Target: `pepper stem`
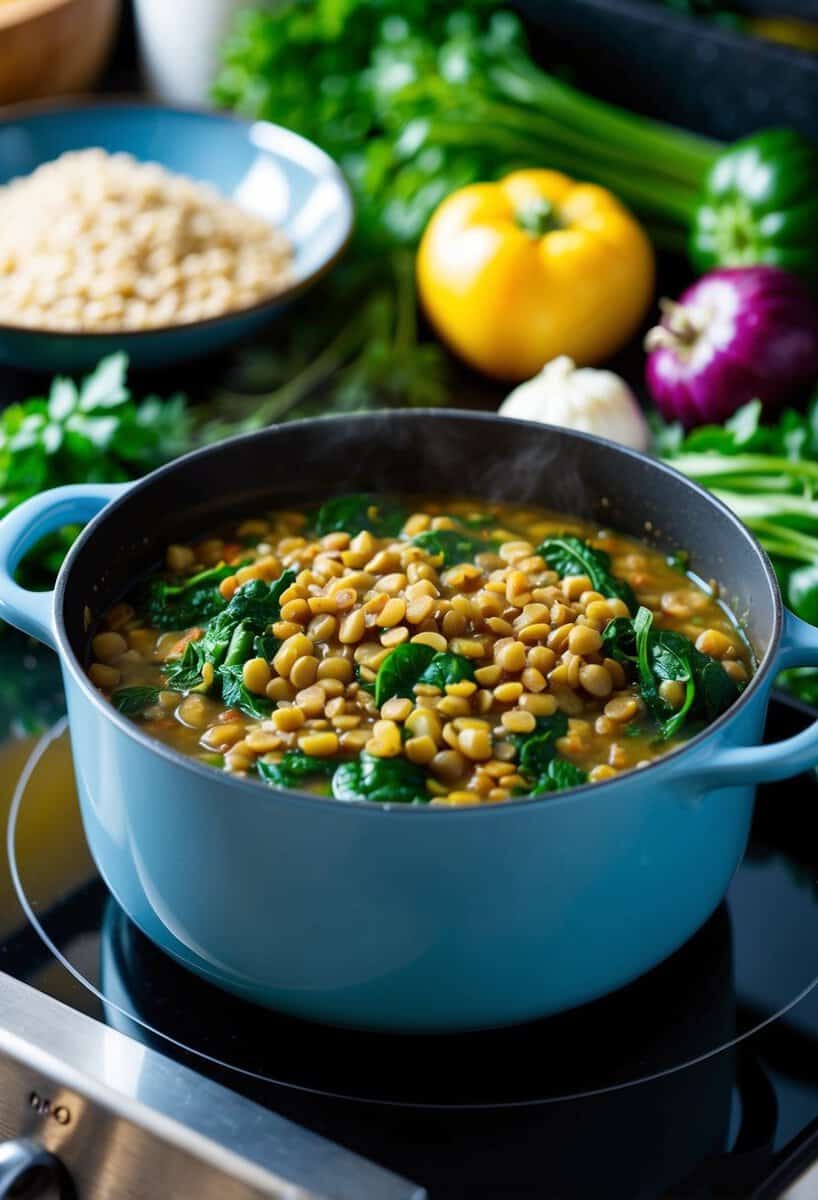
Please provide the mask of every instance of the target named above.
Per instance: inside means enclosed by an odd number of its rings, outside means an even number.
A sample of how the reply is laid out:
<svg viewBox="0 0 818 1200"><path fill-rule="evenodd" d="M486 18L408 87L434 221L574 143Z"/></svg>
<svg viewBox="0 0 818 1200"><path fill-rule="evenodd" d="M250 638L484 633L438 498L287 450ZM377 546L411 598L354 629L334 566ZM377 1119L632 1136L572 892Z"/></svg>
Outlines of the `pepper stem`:
<svg viewBox="0 0 818 1200"><path fill-rule="evenodd" d="M554 205L545 198L539 198L518 209L515 214L516 222L521 229L535 237L540 237L554 230L563 228L563 224Z"/></svg>

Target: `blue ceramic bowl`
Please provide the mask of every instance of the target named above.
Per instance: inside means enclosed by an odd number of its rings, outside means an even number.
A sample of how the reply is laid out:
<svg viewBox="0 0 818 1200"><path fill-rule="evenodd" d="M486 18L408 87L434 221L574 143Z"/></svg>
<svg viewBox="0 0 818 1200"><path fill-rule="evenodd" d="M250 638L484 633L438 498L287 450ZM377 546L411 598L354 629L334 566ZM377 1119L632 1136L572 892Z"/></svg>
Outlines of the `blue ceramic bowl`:
<svg viewBox="0 0 818 1200"><path fill-rule="evenodd" d="M0 125L0 185L68 151L96 147L156 162L167 169L207 183L285 231L295 250L295 276L291 285L276 297L237 312L184 325L139 332L59 333L0 324L0 361L21 367L53 371L85 371L113 350L125 350L137 367L155 367L200 356L225 347L269 323L337 261L351 236L354 213L349 189L337 165L314 144L285 129L266 122L248 122L223 114L173 109L136 102L118 101L90 105L82 102L23 106L9 110Z"/></svg>
<svg viewBox="0 0 818 1200"><path fill-rule="evenodd" d="M148 937L191 970L241 996L302 1017L381 1030L450 1031L524 1021L581 1004L622 986L679 948L715 911L745 850L757 781L784 779L818 762L818 722L783 743L759 746L772 682L780 668L818 664L818 630L785 611L771 565L752 536L720 502L662 463L584 434L482 414L405 410L289 423L195 452L130 485L91 484L60 488L29 500L0 522L0 616L55 648L61 657L83 822L96 863L121 907ZM687 548L695 574L718 581L759 657L758 671L738 701L706 730L645 768L563 793L459 810L329 800L238 778L194 761L152 738L103 698L85 675L89 626L161 555L164 545L199 533L228 515L319 499L340 490L463 492L540 503L652 540L663 549ZM53 593L27 593L13 579L13 570L26 550L52 529L94 517L66 558Z"/></svg>

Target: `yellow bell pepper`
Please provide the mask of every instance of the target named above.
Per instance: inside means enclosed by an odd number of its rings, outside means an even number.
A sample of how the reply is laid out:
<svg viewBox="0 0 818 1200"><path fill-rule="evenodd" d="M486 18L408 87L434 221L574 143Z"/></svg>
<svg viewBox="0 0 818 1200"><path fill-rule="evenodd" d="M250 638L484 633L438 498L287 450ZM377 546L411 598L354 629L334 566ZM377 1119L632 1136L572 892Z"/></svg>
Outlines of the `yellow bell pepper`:
<svg viewBox="0 0 818 1200"><path fill-rule="evenodd" d="M600 362L620 348L637 329L653 296L654 262L651 244L639 224L611 193L595 185L579 183L553 170L533 169L514 172L498 182L470 185L448 196L432 216L420 244L417 261L419 295L428 318L442 340L465 361L488 375L512 381L529 378L557 355L566 355L582 366Z"/></svg>

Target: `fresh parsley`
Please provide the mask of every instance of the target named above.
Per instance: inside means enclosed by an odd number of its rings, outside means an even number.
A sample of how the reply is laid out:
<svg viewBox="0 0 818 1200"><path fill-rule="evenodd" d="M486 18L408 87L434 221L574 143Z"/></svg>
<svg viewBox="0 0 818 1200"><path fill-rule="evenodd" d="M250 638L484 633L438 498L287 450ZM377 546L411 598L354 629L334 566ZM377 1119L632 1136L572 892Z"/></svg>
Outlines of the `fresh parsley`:
<svg viewBox="0 0 818 1200"><path fill-rule="evenodd" d="M126 383L127 355L120 353L105 358L79 385L69 378L55 377L47 394L7 406L0 415L0 518L32 495L56 486L87 482L118 482L134 478L190 449L194 443L192 419L184 397L176 395L164 400L152 396L138 403L133 400ZM45 539L26 556L18 569L19 580L31 588L48 587L81 527L72 524Z"/></svg>

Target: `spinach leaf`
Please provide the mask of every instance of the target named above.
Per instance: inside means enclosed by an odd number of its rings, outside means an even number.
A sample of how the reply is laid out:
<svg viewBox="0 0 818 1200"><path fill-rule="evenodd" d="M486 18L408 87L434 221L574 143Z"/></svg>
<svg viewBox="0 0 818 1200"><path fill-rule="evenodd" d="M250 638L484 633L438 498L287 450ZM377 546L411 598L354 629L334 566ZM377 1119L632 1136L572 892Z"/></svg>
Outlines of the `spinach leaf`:
<svg viewBox="0 0 818 1200"><path fill-rule="evenodd" d="M190 691L202 682L202 672L205 661L207 661L204 640L194 642L188 642L181 657L169 661L165 667L167 686L172 689L182 691Z"/></svg>
<svg viewBox="0 0 818 1200"><path fill-rule="evenodd" d="M451 652L437 652L416 682L437 687L443 692L447 685L454 684L464 680L471 681L475 680L475 669L473 663L465 657Z"/></svg>
<svg viewBox="0 0 818 1200"><path fill-rule="evenodd" d="M117 710L127 716L135 716L157 701L160 689L157 687L147 686L132 686L119 689L112 694L111 701Z"/></svg>
<svg viewBox="0 0 818 1200"><path fill-rule="evenodd" d="M403 643L395 648L382 662L377 672L374 695L376 705L380 708L385 702L394 697L414 698L414 687L435 656L433 648L421 643Z"/></svg>
<svg viewBox="0 0 818 1200"><path fill-rule="evenodd" d="M260 580L250 581L238 589L230 603L211 619L202 638L187 644L181 658L169 663L166 668L167 686L186 691L200 686L204 664L209 662L216 670L224 664L226 668L238 665L255 655L271 659L278 648L278 642L266 629L280 617L280 597L296 576L293 571L285 571L279 579L269 584ZM233 695L237 694L237 679L233 676L222 676L216 672L224 690L225 684ZM260 704L245 699L244 704L234 703L245 712L261 708ZM272 709L266 708L264 716Z"/></svg>
<svg viewBox="0 0 818 1200"><path fill-rule="evenodd" d="M490 550L495 544L484 538L475 537L464 531L442 529L440 530L427 530L413 538L413 544L421 548L434 557L442 557L441 566L445 568L465 562L471 562L477 554Z"/></svg>
<svg viewBox="0 0 818 1200"><path fill-rule="evenodd" d="M629 584L610 573L610 556L603 550L593 547L574 535L564 534L559 536L546 538L537 549L550 568L562 576L571 575L587 575L591 582L592 588L608 598L620 598L632 613L637 607L636 598Z"/></svg>
<svg viewBox="0 0 818 1200"><path fill-rule="evenodd" d="M320 537L332 532L343 531L353 536L366 529L376 537L397 537L410 513L405 508L381 496L364 493L335 496L322 505L315 517L313 524L315 534Z"/></svg>
<svg viewBox="0 0 818 1200"><path fill-rule="evenodd" d="M690 720L698 718L712 721L729 707L739 695L740 689L718 661L702 653L685 636L674 631L654 629L651 611L642 607L633 620L621 618L609 623L602 636L605 652L627 667L631 678L638 681L642 698L650 714L658 725L659 736L663 741L676 736L685 725L687 734L692 735L695 726ZM659 690L661 683L671 680L685 684L685 696L681 706L675 710L662 699Z"/></svg>
<svg viewBox="0 0 818 1200"><path fill-rule="evenodd" d="M742 689L727 673L720 662L698 651L694 645L691 660L695 676L697 693L697 711L702 711L709 722L723 713L738 697Z"/></svg>
<svg viewBox="0 0 818 1200"><path fill-rule="evenodd" d="M180 584L173 584L161 579L155 579L150 582L147 600L147 610L150 623L160 629L182 629L205 623L226 607L227 603L219 592L219 583L235 573L237 566L222 564L201 572Z"/></svg>
<svg viewBox="0 0 818 1200"><path fill-rule="evenodd" d="M530 792L531 795L564 790L582 785L588 781L588 777L585 771L569 761L556 755L549 763L547 769L537 779Z"/></svg>
<svg viewBox="0 0 818 1200"><path fill-rule="evenodd" d="M227 653L234 628L234 622L227 611L223 610L209 624L202 638L188 642L181 658L170 661L166 666L166 678L169 687L185 691L199 687L202 681L202 672L205 663L209 663L215 668L222 663Z"/></svg>
<svg viewBox="0 0 818 1200"><path fill-rule="evenodd" d="M322 776L331 776L337 767L334 759L310 756L299 750L288 750L280 761L275 763L258 760L257 765L258 774L269 784L289 788L296 788L306 780Z"/></svg>
<svg viewBox="0 0 818 1200"><path fill-rule="evenodd" d="M253 656L262 658L269 662L271 662L280 647L280 640L270 633L265 632L257 635L254 640L253 647Z"/></svg>
<svg viewBox="0 0 818 1200"><path fill-rule="evenodd" d="M584 771L557 755L555 743L560 737L565 736L568 730L568 720L565 714L559 711L548 717L538 717L536 727L531 733L512 735L510 739L518 750L517 762L520 773L530 781L528 789L521 789L521 794L533 795L566 789L587 782L587 776Z"/></svg>
<svg viewBox="0 0 818 1200"><path fill-rule="evenodd" d="M227 611L235 621L249 621L260 627L258 633L279 619L280 615L280 597L295 580L296 572L291 569L283 571L279 578L271 583L260 580L251 580L239 587L228 605Z"/></svg>
<svg viewBox="0 0 818 1200"><path fill-rule="evenodd" d="M243 663L238 662L221 666L217 673L221 688L222 700L226 706L237 709L247 716L260 720L270 715L274 706L266 697L258 696L248 690L243 681Z"/></svg>
<svg viewBox="0 0 818 1200"><path fill-rule="evenodd" d="M332 795L338 800L413 804L428 803L430 797L426 787L426 774L422 768L402 757L378 758L362 752L356 760L339 765L332 776Z"/></svg>
<svg viewBox="0 0 818 1200"><path fill-rule="evenodd" d="M657 633L650 646L650 661L653 678L661 682L674 680L685 685L685 697L681 705L675 712L655 693L654 704L648 706L659 722L661 740L668 740L680 731L697 699L698 681L694 675L694 655L698 654L694 646L680 635L666 631ZM725 678L729 678L718 663L712 663Z"/></svg>
<svg viewBox="0 0 818 1200"><path fill-rule="evenodd" d="M531 733L512 735L510 739L518 751L517 761L520 772L534 779L538 778L546 772L550 763L556 754L555 743L557 739L567 734L568 720L565 714L559 711L548 717L538 717L535 729Z"/></svg>
<svg viewBox="0 0 818 1200"><path fill-rule="evenodd" d="M602 634L604 654L625 665L635 664L637 660L636 640L632 620L627 617L619 617L612 620L606 625Z"/></svg>
<svg viewBox="0 0 818 1200"><path fill-rule="evenodd" d="M639 676L642 699L653 716L661 723L670 710L658 693L657 682L654 678L651 650L652 646L651 638L653 619L653 613L642 605L633 621L633 626L636 649L636 663ZM683 661L679 666L683 679L687 669ZM676 677L665 675L664 679Z"/></svg>

